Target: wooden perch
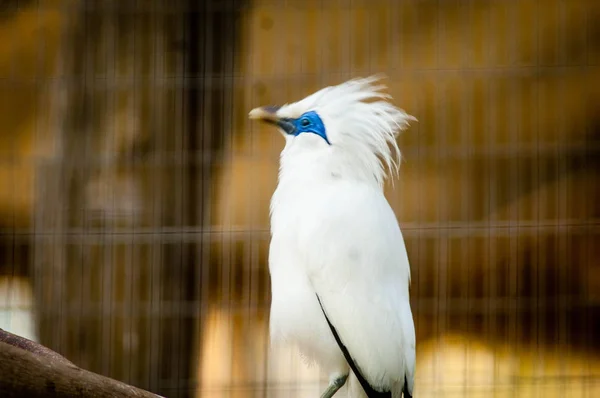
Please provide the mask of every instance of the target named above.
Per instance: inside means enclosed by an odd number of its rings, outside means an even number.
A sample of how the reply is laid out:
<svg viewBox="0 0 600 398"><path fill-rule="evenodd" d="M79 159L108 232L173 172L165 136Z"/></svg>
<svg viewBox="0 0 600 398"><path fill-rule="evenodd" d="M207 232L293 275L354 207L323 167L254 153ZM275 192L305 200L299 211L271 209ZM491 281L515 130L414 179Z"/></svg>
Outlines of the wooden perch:
<svg viewBox="0 0 600 398"><path fill-rule="evenodd" d="M156 398L160 396L115 380L87 371L78 367L59 354L35 342L0 329L0 395L5 398L29 397L33 398L50 397L110 397L114 398L127 397Z"/></svg>

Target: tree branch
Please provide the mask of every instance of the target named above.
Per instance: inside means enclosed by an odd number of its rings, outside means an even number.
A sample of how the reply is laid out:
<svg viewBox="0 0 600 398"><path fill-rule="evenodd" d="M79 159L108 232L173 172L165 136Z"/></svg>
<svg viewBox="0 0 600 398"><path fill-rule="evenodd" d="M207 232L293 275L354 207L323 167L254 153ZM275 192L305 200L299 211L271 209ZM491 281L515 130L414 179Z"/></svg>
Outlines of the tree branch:
<svg viewBox="0 0 600 398"><path fill-rule="evenodd" d="M115 380L85 370L78 367L64 357L42 345L0 329L0 390L5 398L29 397L34 398L59 397L110 397L114 398L127 397L155 398L159 396Z"/></svg>

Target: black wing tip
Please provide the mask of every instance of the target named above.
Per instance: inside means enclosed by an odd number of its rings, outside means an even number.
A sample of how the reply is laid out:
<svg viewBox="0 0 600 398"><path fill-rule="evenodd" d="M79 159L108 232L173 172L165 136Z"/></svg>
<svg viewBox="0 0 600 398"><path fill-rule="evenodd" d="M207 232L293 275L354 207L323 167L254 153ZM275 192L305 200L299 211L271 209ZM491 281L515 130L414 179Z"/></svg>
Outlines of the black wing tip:
<svg viewBox="0 0 600 398"><path fill-rule="evenodd" d="M389 391L380 392L374 389L361 373L347 349L343 343L342 343L337 331L330 321L323 307L320 299L318 295L316 295L320 306L327 322L337 343L350 367L357 378L363 389L369 398L392 398L392 393ZM406 381L406 375L405 378Z"/></svg>
<svg viewBox="0 0 600 398"><path fill-rule="evenodd" d="M409 391L407 376L405 375L404 385L403 388L402 392L403 398L412 398L412 396L410 392Z"/></svg>

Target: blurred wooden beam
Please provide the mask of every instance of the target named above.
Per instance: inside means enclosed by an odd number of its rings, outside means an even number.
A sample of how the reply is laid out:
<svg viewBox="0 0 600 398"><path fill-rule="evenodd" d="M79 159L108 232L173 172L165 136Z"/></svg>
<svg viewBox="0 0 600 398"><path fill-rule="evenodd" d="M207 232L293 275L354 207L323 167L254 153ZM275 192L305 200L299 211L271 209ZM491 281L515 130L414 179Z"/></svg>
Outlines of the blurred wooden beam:
<svg viewBox="0 0 600 398"><path fill-rule="evenodd" d="M113 398L128 397L155 398L159 396L109 378L79 368L62 356L46 347L32 341L0 329L0 390L4 398L28 397L32 398L43 397L109 397Z"/></svg>

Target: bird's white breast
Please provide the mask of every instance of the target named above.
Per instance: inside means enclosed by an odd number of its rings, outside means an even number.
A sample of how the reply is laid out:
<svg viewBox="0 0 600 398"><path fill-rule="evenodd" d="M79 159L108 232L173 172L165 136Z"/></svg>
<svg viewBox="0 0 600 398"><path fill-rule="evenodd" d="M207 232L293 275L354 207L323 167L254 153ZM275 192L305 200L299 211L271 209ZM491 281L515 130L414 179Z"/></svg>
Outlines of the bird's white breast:
<svg viewBox="0 0 600 398"><path fill-rule="evenodd" d="M297 346L306 359L318 362L326 371L344 373L347 365L329 329L308 276L306 262L306 239L311 230L318 228L320 221L311 215L311 210L317 206L319 187L315 186L307 187L309 191L302 189L288 189L280 185L273 197L271 224L272 237L269 254L269 265L271 277L272 298L270 320L270 332L272 341L282 340Z"/></svg>

